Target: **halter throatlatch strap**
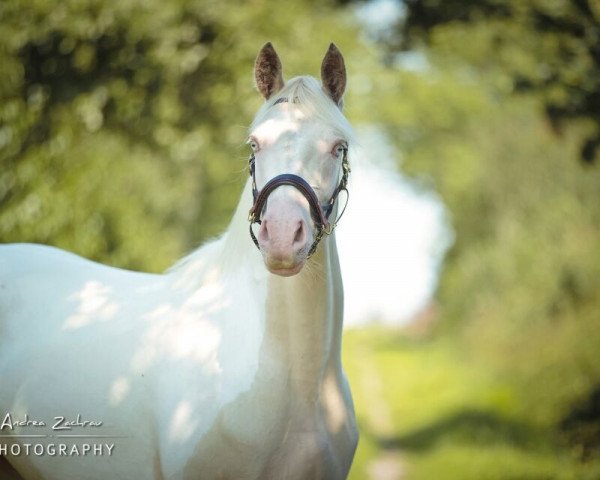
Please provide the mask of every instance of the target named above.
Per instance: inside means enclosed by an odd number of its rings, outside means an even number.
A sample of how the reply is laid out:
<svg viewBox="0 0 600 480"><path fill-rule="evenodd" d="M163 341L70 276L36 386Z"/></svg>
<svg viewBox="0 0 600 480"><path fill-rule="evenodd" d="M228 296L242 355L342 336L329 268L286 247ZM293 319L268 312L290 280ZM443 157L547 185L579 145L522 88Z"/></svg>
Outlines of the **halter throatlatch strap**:
<svg viewBox="0 0 600 480"><path fill-rule="evenodd" d="M249 157L249 173L252 179L253 198L254 202L249 212L250 235L256 247L260 250L259 243L252 229L254 223L261 223L261 216L269 195L277 188L284 185L289 185L299 190L309 203L312 217L317 229L314 241L307 255L309 259L315 251L324 234L330 235L333 231L344 212L348 201L348 195L347 184L350 168L347 158L347 147L343 151L342 166L342 177L329 200L326 204L322 205L313 189L302 177L292 174L283 174L272 178L259 192L256 185L255 172L255 158L253 154ZM339 216L333 224L328 221L337 198L342 191L346 192L346 203Z"/></svg>

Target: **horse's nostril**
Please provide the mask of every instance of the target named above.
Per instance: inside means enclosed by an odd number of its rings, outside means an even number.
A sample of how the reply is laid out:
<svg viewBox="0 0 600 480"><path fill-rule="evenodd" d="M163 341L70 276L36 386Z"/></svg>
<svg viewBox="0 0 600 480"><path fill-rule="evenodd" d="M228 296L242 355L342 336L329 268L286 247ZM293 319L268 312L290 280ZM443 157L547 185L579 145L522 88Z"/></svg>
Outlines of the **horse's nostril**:
<svg viewBox="0 0 600 480"><path fill-rule="evenodd" d="M295 245L300 244L304 244L306 235L305 236L304 222L300 221L297 228L296 232L295 232L293 244Z"/></svg>
<svg viewBox="0 0 600 480"><path fill-rule="evenodd" d="M269 233L267 225L267 220L263 220L261 223L260 227L259 236L259 240L263 243L267 243L269 240Z"/></svg>

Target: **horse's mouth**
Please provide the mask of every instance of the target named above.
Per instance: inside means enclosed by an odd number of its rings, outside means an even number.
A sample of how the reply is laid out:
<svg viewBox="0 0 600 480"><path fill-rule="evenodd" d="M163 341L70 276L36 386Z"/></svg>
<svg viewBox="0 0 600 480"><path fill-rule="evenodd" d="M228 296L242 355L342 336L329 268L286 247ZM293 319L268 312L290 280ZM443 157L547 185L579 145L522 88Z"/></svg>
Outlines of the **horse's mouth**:
<svg viewBox="0 0 600 480"><path fill-rule="evenodd" d="M304 265L305 261L303 260L283 260L267 256L265 259L265 265L270 273L281 276L286 277L292 276L298 274L302 269Z"/></svg>

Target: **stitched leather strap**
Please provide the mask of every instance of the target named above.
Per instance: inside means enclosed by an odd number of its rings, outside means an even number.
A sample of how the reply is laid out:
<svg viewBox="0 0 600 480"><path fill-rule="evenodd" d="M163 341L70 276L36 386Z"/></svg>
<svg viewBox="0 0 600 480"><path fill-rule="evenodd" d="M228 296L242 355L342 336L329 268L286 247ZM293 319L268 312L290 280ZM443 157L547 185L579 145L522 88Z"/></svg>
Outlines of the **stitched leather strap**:
<svg viewBox="0 0 600 480"><path fill-rule="evenodd" d="M303 178L293 174L282 174L270 180L258 194L252 207L249 213L250 216L256 219L259 219L268 197L276 188L285 185L294 186L306 198L310 206L313 219L319 227L329 228L328 216L320 204L317 196L312 188ZM324 207L328 208L329 204ZM329 212L332 210L329 207Z"/></svg>

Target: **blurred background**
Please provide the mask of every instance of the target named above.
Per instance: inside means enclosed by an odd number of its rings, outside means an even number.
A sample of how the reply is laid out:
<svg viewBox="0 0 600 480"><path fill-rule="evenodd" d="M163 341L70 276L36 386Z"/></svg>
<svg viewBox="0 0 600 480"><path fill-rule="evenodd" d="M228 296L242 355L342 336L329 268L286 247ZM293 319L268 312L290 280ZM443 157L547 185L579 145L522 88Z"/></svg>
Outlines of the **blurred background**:
<svg viewBox="0 0 600 480"><path fill-rule="evenodd" d="M358 131L349 210L338 235L348 301L343 358L353 391L362 436L350 479L480 480L489 479L600 479L600 3L596 0L377 0L366 2L342 0L278 2L271 0L3 0L0 4L0 242L37 242L54 245L114 266L157 272L225 229L246 178L246 130L262 100L253 88L252 66L257 51L271 40L280 54L287 77L307 73L316 75L329 42L334 41L345 55L349 76L345 112Z"/></svg>

